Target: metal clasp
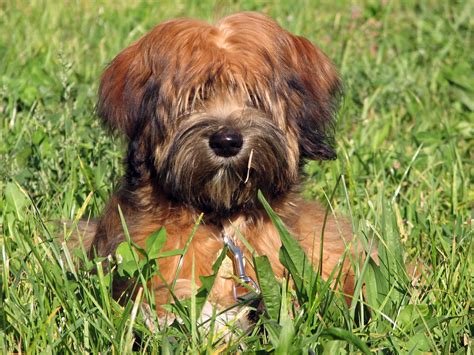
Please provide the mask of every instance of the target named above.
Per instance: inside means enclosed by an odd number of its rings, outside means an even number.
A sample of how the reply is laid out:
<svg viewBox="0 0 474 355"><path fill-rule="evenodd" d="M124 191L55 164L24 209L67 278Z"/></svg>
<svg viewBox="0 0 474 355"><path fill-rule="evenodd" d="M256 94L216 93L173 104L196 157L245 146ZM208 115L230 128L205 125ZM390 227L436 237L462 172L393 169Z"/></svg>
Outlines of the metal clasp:
<svg viewBox="0 0 474 355"><path fill-rule="evenodd" d="M252 294L252 292L256 294L260 294L260 289L255 281L245 273L245 262L243 254L240 248L235 244L231 238L224 234L223 239L226 246L228 247L230 254L232 254L234 269L240 281L240 285L234 285L233 291L235 300L245 300L249 298ZM239 297L237 291L238 288L242 288L246 289L247 293ZM252 288L251 292L248 288Z"/></svg>

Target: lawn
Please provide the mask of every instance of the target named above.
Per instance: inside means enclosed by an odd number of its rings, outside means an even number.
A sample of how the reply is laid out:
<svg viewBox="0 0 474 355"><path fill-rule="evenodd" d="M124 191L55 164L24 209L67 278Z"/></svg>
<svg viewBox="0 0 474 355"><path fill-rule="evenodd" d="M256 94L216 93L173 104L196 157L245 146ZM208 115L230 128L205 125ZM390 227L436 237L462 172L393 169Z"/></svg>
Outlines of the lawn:
<svg viewBox="0 0 474 355"><path fill-rule="evenodd" d="M473 342L474 247L472 242L474 98L472 1L366 1L357 5L351 1L180 0L155 2L101 1L4 1L0 3L0 351L10 353L91 352L95 353L156 352L274 351L278 353L332 353L355 352L406 353L472 353ZM183 322L152 333L133 299L122 307L110 297L110 274L101 272L100 260L77 262L82 253L65 251L58 235L69 235L68 225L58 232L58 221L74 221L81 217L98 216L122 173L123 142L103 130L94 110L101 71L118 52L162 20L181 16L194 17L210 21L240 10L256 10L274 17L284 28L313 40L334 60L344 81L344 95L337 120L337 160L323 163L307 162L304 192L307 198L317 199L351 219L356 237L365 241L377 240L382 264L365 263L356 269L361 283L365 281L365 309L355 301L349 307L323 283L314 283L295 293L284 282L276 287L279 307L261 318L252 333L234 329L235 336L227 342L196 324L192 298L189 309L183 304ZM356 297L362 301L362 288ZM366 321L358 320L363 311Z"/></svg>

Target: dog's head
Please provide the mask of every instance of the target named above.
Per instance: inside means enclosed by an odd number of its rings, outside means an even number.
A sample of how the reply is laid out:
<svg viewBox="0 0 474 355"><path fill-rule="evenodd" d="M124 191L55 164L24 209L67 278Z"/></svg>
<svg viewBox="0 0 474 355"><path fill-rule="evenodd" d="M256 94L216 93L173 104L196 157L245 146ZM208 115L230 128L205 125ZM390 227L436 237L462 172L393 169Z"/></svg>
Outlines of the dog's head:
<svg viewBox="0 0 474 355"><path fill-rule="evenodd" d="M298 180L299 170L303 159L334 159L333 134L334 97L338 94L339 84L337 73L328 58L307 39L290 34L268 17L254 13L239 13L223 19L214 26L200 21L184 19L172 20L159 25L116 57L103 74L99 92L98 113L108 126L125 134L129 142L127 177L128 183L135 184L152 179L169 197L206 212L228 213L254 206L259 188L269 200L287 193Z"/></svg>

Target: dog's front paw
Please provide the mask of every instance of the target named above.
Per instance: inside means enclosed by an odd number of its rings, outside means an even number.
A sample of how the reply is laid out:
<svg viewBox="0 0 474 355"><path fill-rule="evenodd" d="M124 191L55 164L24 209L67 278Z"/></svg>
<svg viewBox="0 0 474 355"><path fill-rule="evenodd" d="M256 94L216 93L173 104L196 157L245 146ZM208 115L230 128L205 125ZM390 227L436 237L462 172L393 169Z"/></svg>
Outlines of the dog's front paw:
<svg viewBox="0 0 474 355"><path fill-rule="evenodd" d="M200 317L197 320L197 328L200 333L207 337L212 337L213 341L227 343L244 333L252 330L255 324L254 320L252 316L255 311L255 307L244 305L236 305L230 308L222 309L219 306L206 301L202 309ZM148 304L143 303L141 307L142 314L146 325L152 332L157 332L166 327L171 326L173 322L184 323L181 318L170 312L166 312L162 314L158 315L157 319L154 319L154 315L152 310Z"/></svg>

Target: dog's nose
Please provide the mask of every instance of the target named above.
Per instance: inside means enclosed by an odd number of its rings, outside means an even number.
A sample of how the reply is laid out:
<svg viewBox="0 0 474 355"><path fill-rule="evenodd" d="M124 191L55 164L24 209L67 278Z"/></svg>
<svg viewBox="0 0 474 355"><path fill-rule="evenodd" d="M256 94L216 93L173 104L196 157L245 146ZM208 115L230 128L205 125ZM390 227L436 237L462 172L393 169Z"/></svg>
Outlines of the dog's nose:
<svg viewBox="0 0 474 355"><path fill-rule="evenodd" d="M232 128L228 127L222 129L211 135L209 141L209 145L215 153L216 155L224 157L229 157L237 155L241 149L243 144L243 137L239 132Z"/></svg>

